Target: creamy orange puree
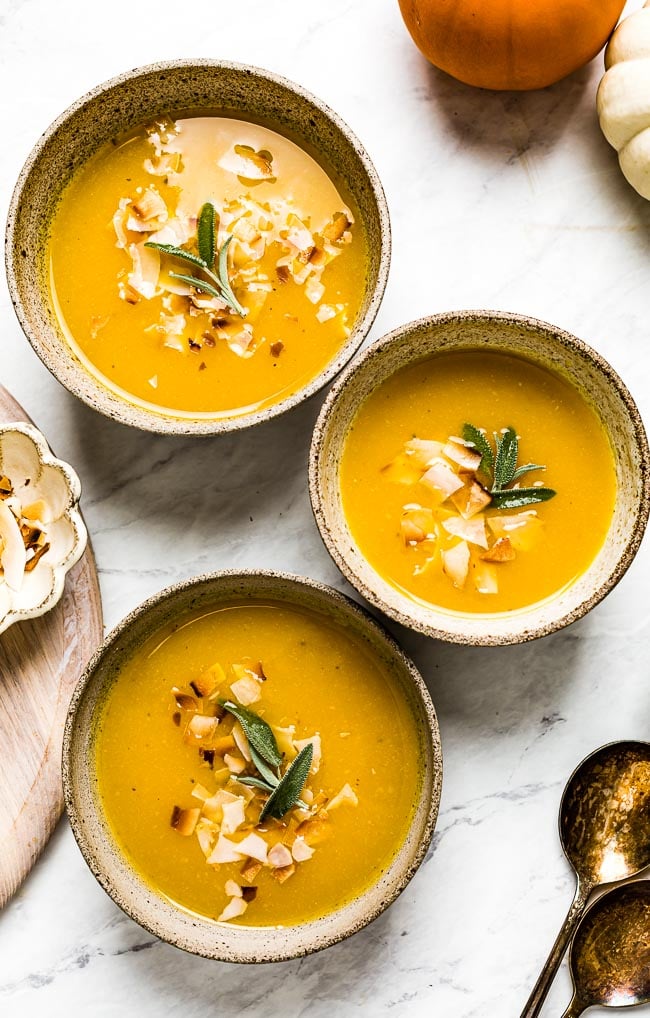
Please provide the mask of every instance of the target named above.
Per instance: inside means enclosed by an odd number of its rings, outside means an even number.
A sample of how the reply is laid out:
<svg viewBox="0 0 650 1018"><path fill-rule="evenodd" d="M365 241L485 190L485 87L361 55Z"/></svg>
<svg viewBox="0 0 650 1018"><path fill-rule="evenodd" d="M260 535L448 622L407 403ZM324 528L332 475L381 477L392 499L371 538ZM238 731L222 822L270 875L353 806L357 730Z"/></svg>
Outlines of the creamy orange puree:
<svg viewBox="0 0 650 1018"><path fill-rule="evenodd" d="M483 351L441 354L401 370L378 387L360 408L347 438L341 464L340 481L345 514L359 548L378 573L412 598L455 612L485 613L518 610L556 594L585 572L599 552L611 521L617 489L611 445L596 413L568 381L538 365L515 356ZM547 469L530 471L513 482L521 487L548 487L557 493L547 501L504 510L491 504L475 506L468 520L461 517L467 503L463 490L448 497L422 479L427 467L410 470L420 446L413 439L444 443L461 435L465 422L483 430L494 450L494 432L501 438L511 426L519 437L518 464L535 463ZM453 461L459 450L452 447L433 456L445 484L454 470L462 476L463 468ZM479 481L489 489L490 479L478 474Z"/></svg>
<svg viewBox="0 0 650 1018"><path fill-rule="evenodd" d="M358 312L365 288L366 250L362 227L354 207L320 165L294 142L260 125L214 116L163 119L104 147L71 179L52 222L50 246L51 291L58 319L73 349L91 372L126 399L182 416L231 416L265 408L300 389L322 370L346 341ZM207 201L215 205L218 223L217 250L232 235L228 255L228 274L234 293L247 314L242 318L226 304L171 277L170 272L195 274L195 267L143 245L151 240L197 253L197 214Z"/></svg>

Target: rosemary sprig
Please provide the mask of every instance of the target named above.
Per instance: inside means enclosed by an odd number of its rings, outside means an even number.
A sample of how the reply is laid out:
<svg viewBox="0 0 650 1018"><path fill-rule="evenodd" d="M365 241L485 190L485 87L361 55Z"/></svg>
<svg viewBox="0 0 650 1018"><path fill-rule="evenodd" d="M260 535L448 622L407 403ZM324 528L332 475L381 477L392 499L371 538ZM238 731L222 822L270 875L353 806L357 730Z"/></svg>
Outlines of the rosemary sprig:
<svg viewBox="0 0 650 1018"><path fill-rule="evenodd" d="M197 234L198 256L181 248L172 245L146 241L145 247L151 248L188 263L203 271L208 277L210 282L195 275L170 272L170 276L188 284L201 292L225 301L234 312L242 317L246 316L247 312L237 300L231 286L228 270L228 251L233 238L232 234L227 237L217 255L216 244L217 215L214 205L207 201L201 208L197 222Z"/></svg>
<svg viewBox="0 0 650 1018"><path fill-rule="evenodd" d="M496 508L507 509L520 507L550 500L557 494L553 489L542 487L513 488L508 486L515 483L519 478L532 471L545 470L545 466L531 462L517 467L518 451L518 437L514 428L508 427L499 435L494 433L495 451L494 453L484 433L473 425L466 423L463 427L462 438L482 456L478 469L490 482L490 486L487 490L491 496L491 505Z"/></svg>

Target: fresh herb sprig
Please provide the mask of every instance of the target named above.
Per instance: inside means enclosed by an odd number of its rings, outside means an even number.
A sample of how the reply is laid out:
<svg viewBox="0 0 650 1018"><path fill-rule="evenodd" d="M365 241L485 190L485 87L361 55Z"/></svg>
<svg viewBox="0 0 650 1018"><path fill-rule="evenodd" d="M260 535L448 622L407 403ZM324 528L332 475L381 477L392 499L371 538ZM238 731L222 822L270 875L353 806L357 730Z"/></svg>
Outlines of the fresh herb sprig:
<svg viewBox="0 0 650 1018"><path fill-rule="evenodd" d="M170 271L170 276L193 287L199 291L225 301L234 312L242 317L246 316L247 312L237 300L231 286L228 270L228 251L233 238L232 234L227 237L217 254L216 240L217 226L217 216L215 206L210 202L206 202L200 209L197 225L197 236L198 256L175 245L147 241L144 246L154 249L185 262L203 271L210 281L204 279L198 276Z"/></svg>
<svg viewBox="0 0 650 1018"><path fill-rule="evenodd" d="M243 784L258 788L269 795L260 816L260 822L269 816L280 820L295 804L307 810L307 805L299 799L310 771L313 758L313 747L310 742L304 747L282 776L279 770L282 758L272 730L263 718L249 710L228 700L220 700L221 705L238 720L248 740L252 761L257 771L257 776L247 775L240 775L237 780Z"/></svg>
<svg viewBox="0 0 650 1018"><path fill-rule="evenodd" d="M462 436L464 441L473 447L482 457L478 469L490 482L491 505L496 508L510 509L547 501L557 494L553 489L541 486L533 487L508 487L531 471L546 470L545 466L534 463L527 463L517 467L518 453L518 439L515 429L508 427L500 435L494 434L495 452L492 448L484 433L473 425L466 423L463 427Z"/></svg>

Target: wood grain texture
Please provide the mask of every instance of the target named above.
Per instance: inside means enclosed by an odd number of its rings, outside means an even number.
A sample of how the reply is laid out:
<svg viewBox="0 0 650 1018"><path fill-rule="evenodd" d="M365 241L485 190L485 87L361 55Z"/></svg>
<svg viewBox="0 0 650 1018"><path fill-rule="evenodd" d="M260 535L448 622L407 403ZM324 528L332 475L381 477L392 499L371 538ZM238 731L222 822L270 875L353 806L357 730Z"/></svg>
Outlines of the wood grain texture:
<svg viewBox="0 0 650 1018"><path fill-rule="evenodd" d="M0 853L0 908L4 907L18 888L44 848L63 810L60 757L64 721L72 691L86 662L103 637L103 628L100 593L92 550L89 545L81 560L68 574L62 599L49 613L36 619L13 624L0 638ZM0 423L29 420L24 411L4 389L0 386Z"/></svg>

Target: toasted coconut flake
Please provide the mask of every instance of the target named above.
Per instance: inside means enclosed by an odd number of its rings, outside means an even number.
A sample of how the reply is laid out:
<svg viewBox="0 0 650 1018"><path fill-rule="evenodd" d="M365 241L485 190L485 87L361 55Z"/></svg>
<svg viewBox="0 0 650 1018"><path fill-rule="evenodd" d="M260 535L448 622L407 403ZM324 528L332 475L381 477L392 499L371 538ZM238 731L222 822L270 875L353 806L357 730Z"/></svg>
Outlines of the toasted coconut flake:
<svg viewBox="0 0 650 1018"><path fill-rule="evenodd" d="M442 522L442 526L448 533L472 544L474 544L482 548L487 549L488 545L485 526L485 521L482 517L466 520L460 517L452 517Z"/></svg>
<svg viewBox="0 0 650 1018"><path fill-rule="evenodd" d="M257 876L262 868L262 863L249 857L245 862L240 871L243 878L248 882L255 880Z"/></svg>
<svg viewBox="0 0 650 1018"><path fill-rule="evenodd" d="M269 349L271 354L274 358L278 358L284 348L284 343L281 341L276 341L271 344Z"/></svg>
<svg viewBox="0 0 650 1018"><path fill-rule="evenodd" d="M193 682L199 695L205 697L210 697L217 692L220 686L225 682L226 678L225 671L219 663L213 665L209 668L197 678Z"/></svg>
<svg viewBox="0 0 650 1018"><path fill-rule="evenodd" d="M155 187L149 186L128 206L130 213L127 222L127 229L138 232L150 232L157 229L168 220L169 216L165 202Z"/></svg>
<svg viewBox="0 0 650 1018"><path fill-rule="evenodd" d="M250 787L240 782L233 775L229 775L228 790L238 797L243 799L246 803L250 803L255 797L255 791Z"/></svg>
<svg viewBox="0 0 650 1018"><path fill-rule="evenodd" d="M181 710L195 711L198 710L198 701L192 696L185 693L177 687L173 687L172 692L177 707Z"/></svg>
<svg viewBox="0 0 650 1018"><path fill-rule="evenodd" d="M277 726L271 725L279 750L285 759L292 760L297 754L293 738L295 731L295 726L291 725L286 727Z"/></svg>
<svg viewBox="0 0 650 1018"><path fill-rule="evenodd" d="M336 796L332 800L327 803L327 811L328 813L344 804L356 806L358 805L358 797L350 785L346 783Z"/></svg>
<svg viewBox="0 0 650 1018"><path fill-rule="evenodd" d="M393 460L381 469L382 474L389 480L394 483L409 485L413 485L419 481L422 475L422 470L418 465L414 457L407 453L400 453Z"/></svg>
<svg viewBox="0 0 650 1018"><path fill-rule="evenodd" d="M224 756L224 761L231 774L241 774L246 768L246 761L239 755L226 753Z"/></svg>
<svg viewBox="0 0 650 1018"><path fill-rule="evenodd" d="M250 145L236 144L218 160L218 166L248 182L273 182L275 178L272 167L272 156L266 149L256 152Z"/></svg>
<svg viewBox="0 0 650 1018"><path fill-rule="evenodd" d="M268 865L274 868L282 868L290 866L292 862L292 854L286 845L279 843L275 843L268 853Z"/></svg>
<svg viewBox="0 0 650 1018"><path fill-rule="evenodd" d="M45 543L34 551L33 555L27 559L25 566L25 573L31 573L38 563L47 553L51 547L49 543Z"/></svg>
<svg viewBox="0 0 650 1018"><path fill-rule="evenodd" d="M472 575L475 588L480 594L490 595L498 593L498 587L497 568L492 564L485 562L479 562L475 564Z"/></svg>
<svg viewBox="0 0 650 1018"><path fill-rule="evenodd" d="M241 897L232 897L229 902L221 913L217 918L217 922L225 922L243 915L247 908L247 902Z"/></svg>
<svg viewBox="0 0 650 1018"><path fill-rule="evenodd" d="M316 318L320 323L324 323L336 317L337 313L337 308L330 304L321 304L316 313Z"/></svg>
<svg viewBox="0 0 650 1018"><path fill-rule="evenodd" d="M430 509L423 507L418 504L404 505L400 526L401 535L405 544L416 544L435 537L436 529L434 514Z"/></svg>
<svg viewBox="0 0 650 1018"><path fill-rule="evenodd" d="M457 491L463 487L463 482L448 464L442 460L434 460L420 479L420 483L438 495L444 501Z"/></svg>
<svg viewBox="0 0 650 1018"><path fill-rule="evenodd" d="M343 211L335 214L332 220L323 230L322 236L332 243L338 242L353 223Z"/></svg>
<svg viewBox="0 0 650 1018"><path fill-rule="evenodd" d="M200 783L197 783L192 790L192 796L203 802L209 799L211 795L210 791L204 786Z"/></svg>
<svg viewBox="0 0 650 1018"><path fill-rule="evenodd" d="M464 519L470 519L487 507L491 501L491 495L471 476L464 478L463 488L451 495L451 501L458 510Z"/></svg>
<svg viewBox="0 0 650 1018"><path fill-rule="evenodd" d="M316 817L310 818L305 820L300 823L296 831L297 837L303 837L308 846L315 845L326 839L331 833L331 828L326 816L320 814Z"/></svg>
<svg viewBox="0 0 650 1018"><path fill-rule="evenodd" d="M516 557L516 553L508 536L498 538L494 545L486 552L482 556L483 560L489 562L500 563L513 561Z"/></svg>
<svg viewBox="0 0 650 1018"><path fill-rule="evenodd" d="M238 749L243 757L247 762L251 762L252 758L248 741L239 721L236 721L232 729L232 735Z"/></svg>
<svg viewBox="0 0 650 1018"><path fill-rule="evenodd" d="M203 815L214 822L220 823L223 817L223 809L225 805L231 804L237 801L239 797L225 789L220 789L213 795L204 801L202 809Z"/></svg>
<svg viewBox="0 0 650 1018"><path fill-rule="evenodd" d="M245 810L245 803L243 799L238 798L233 802L227 802L223 804L222 809L223 818L221 826L222 832L227 835L232 834L246 821Z"/></svg>
<svg viewBox="0 0 650 1018"><path fill-rule="evenodd" d="M189 836L193 834L198 822L201 812L200 808L183 809L177 806L174 806L170 823L172 827L181 835L185 836Z"/></svg>
<svg viewBox="0 0 650 1018"><path fill-rule="evenodd" d="M320 280L312 276L307 281L304 287L304 291L305 295L310 302L314 304L318 304L322 298L325 292L325 287Z"/></svg>
<svg viewBox="0 0 650 1018"><path fill-rule="evenodd" d="M414 465L425 471L434 461L439 460L443 450L443 443L437 441L414 438L405 443L405 450Z"/></svg>
<svg viewBox="0 0 650 1018"><path fill-rule="evenodd" d="M254 900L257 894L257 886L242 886L241 890L243 899L248 903Z"/></svg>
<svg viewBox="0 0 650 1018"><path fill-rule="evenodd" d="M314 855L314 849L308 845L304 837L301 836L297 836L294 841L291 850L293 858L296 862L303 862L308 860Z"/></svg>
<svg viewBox="0 0 650 1018"><path fill-rule="evenodd" d="M206 858L211 855L217 835L217 829L206 820L200 820L196 828L196 833L200 848Z"/></svg>
<svg viewBox="0 0 650 1018"><path fill-rule="evenodd" d="M294 874L296 869L295 863L292 860L291 864L284 867L272 869L271 874L275 880L282 884Z"/></svg>
<svg viewBox="0 0 650 1018"><path fill-rule="evenodd" d="M2 541L2 550L0 554L0 561L7 586L14 591L19 591L22 585L27 559L27 552L17 519L5 501L0 501L0 541Z"/></svg>
<svg viewBox="0 0 650 1018"><path fill-rule="evenodd" d="M92 315L90 321L90 335L91 339L95 340L101 330L107 325L110 320L110 316L106 316Z"/></svg>
<svg viewBox="0 0 650 1018"><path fill-rule="evenodd" d="M181 172L183 168L181 152L162 151L159 155L155 155L151 158L146 158L143 163L143 167L146 172L151 175L164 177Z"/></svg>
<svg viewBox="0 0 650 1018"><path fill-rule="evenodd" d="M231 684L230 689L241 705L247 706L258 701L261 697L260 686L258 681L249 674L247 674L243 677L238 679Z"/></svg>
<svg viewBox="0 0 650 1018"><path fill-rule="evenodd" d="M157 250L145 247L145 242L130 244L128 250L133 262L133 270L128 276L128 285L130 289L142 297L148 300L158 295L160 291L158 284L160 275L160 256Z"/></svg>
<svg viewBox="0 0 650 1018"><path fill-rule="evenodd" d="M234 862L238 862L248 853L239 851L239 845L229 839L224 835L220 833L215 846L211 854L207 859L208 865L217 865Z"/></svg>
<svg viewBox="0 0 650 1018"><path fill-rule="evenodd" d="M488 526L496 538L503 537L508 537L513 548L517 552L530 550L536 543L540 535L543 524L533 509L523 512L516 513L506 516L493 516L488 518Z"/></svg>
<svg viewBox="0 0 650 1018"><path fill-rule="evenodd" d="M254 859L263 864L267 863L268 849L266 841L259 835L255 833L251 833L238 843L238 849L243 856L249 856Z"/></svg>
<svg viewBox="0 0 650 1018"><path fill-rule="evenodd" d="M228 897L243 897L241 886L235 881L230 879L225 882L225 892Z"/></svg>
<svg viewBox="0 0 650 1018"><path fill-rule="evenodd" d="M448 550L441 550L444 572L452 581L453 585L459 589L463 588L466 582L469 569L470 555L468 544L464 541L461 541Z"/></svg>
<svg viewBox="0 0 650 1018"><path fill-rule="evenodd" d="M298 753L308 745L311 744L313 748L312 762L309 774L313 775L318 772L322 755L321 735L317 732L316 734L303 740L294 740L294 745Z"/></svg>
<svg viewBox="0 0 650 1018"><path fill-rule="evenodd" d="M482 458L481 454L460 439L456 438L450 438L448 442L444 446L442 450L443 454L450 460L462 468L473 471L478 469Z"/></svg>
<svg viewBox="0 0 650 1018"><path fill-rule="evenodd" d="M213 740L219 722L218 718L196 714L190 718L186 731L186 738L198 741L209 743Z"/></svg>

